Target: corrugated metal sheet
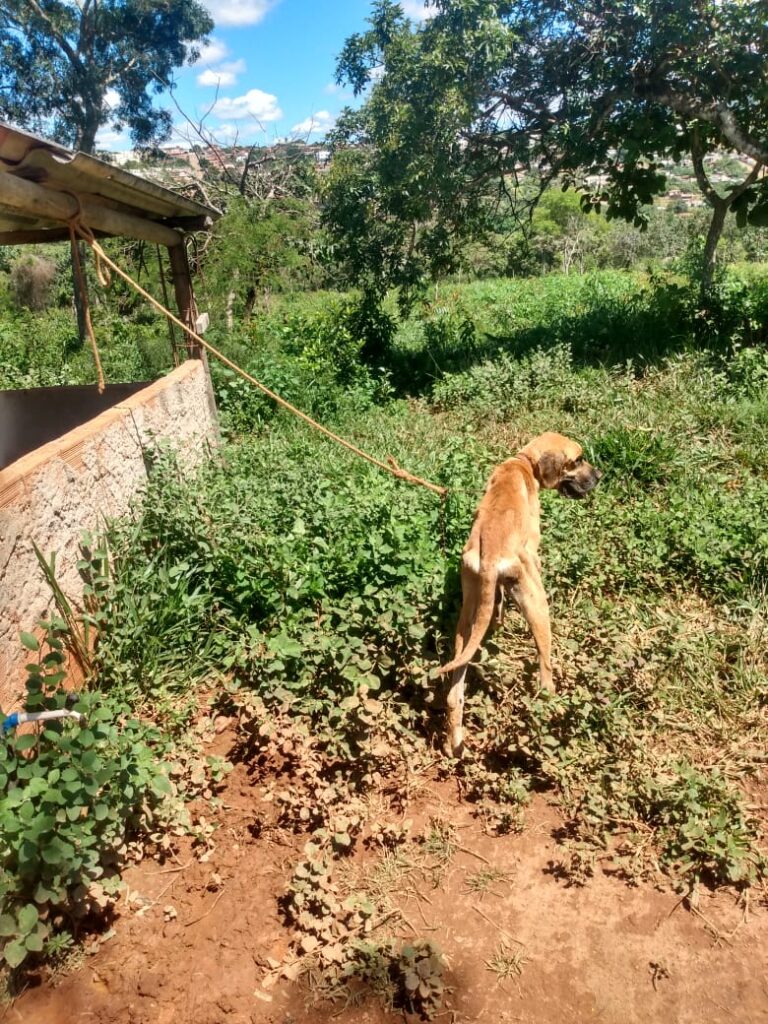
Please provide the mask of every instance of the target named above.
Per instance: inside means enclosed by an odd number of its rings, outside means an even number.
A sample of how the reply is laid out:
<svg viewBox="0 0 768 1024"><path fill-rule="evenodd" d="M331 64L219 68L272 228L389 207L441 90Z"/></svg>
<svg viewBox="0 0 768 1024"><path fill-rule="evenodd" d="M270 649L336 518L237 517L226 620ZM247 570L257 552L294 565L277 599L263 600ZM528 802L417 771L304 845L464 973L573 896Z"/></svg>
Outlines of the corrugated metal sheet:
<svg viewBox="0 0 768 1024"><path fill-rule="evenodd" d="M3 174L11 174L55 190L72 192L91 197L107 207L163 223L184 226L184 222L207 217L215 219L221 215L219 211L184 197L155 183L87 154L72 152L50 141L38 137L0 121L0 231L60 228L60 223L25 216L19 211L2 205Z"/></svg>

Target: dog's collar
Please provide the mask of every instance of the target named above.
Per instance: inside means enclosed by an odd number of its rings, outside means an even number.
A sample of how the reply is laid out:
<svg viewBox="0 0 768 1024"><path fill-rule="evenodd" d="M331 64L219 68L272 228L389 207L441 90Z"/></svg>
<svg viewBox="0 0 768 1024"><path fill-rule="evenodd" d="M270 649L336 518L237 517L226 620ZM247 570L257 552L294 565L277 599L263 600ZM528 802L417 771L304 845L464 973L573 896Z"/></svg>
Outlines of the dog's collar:
<svg viewBox="0 0 768 1024"><path fill-rule="evenodd" d="M535 478L535 467L533 462L528 455L521 451L517 453L515 457L516 459L528 464Z"/></svg>

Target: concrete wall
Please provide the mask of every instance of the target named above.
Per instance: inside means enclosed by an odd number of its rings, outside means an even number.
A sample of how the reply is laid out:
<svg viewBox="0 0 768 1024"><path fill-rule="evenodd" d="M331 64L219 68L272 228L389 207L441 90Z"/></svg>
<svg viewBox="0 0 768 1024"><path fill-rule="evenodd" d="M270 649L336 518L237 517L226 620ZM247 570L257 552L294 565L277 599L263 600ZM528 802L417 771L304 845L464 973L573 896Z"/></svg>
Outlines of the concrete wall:
<svg viewBox="0 0 768 1024"><path fill-rule="evenodd" d="M57 575L65 594L77 600L82 596L82 584L77 568L81 531L100 529L106 518L125 514L134 495L147 478L143 451L156 438L165 438L175 446L183 462L190 466L203 460L218 438L215 407L204 363L191 359L168 375L91 420L14 462L0 473L0 707L6 712L23 692L24 666L30 659L18 641L19 630L34 631L37 620L47 614L51 606L51 594L41 574L32 546L32 539L45 555L57 552Z"/></svg>

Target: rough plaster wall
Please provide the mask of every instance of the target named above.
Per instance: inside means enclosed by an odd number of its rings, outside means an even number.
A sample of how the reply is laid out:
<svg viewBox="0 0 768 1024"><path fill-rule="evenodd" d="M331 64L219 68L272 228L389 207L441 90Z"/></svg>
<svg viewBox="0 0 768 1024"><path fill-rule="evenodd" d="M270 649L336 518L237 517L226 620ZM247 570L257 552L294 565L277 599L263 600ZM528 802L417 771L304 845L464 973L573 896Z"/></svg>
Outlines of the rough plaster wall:
<svg viewBox="0 0 768 1024"><path fill-rule="evenodd" d="M218 438L215 408L206 372L201 361L190 360L163 378L99 416L12 464L0 474L0 708L6 711L23 692L24 666L30 658L18 642L19 630L34 631L35 623L50 609L50 592L43 579L31 543L33 539L43 553L57 552L57 576L64 592L71 598L80 599L83 585L77 570L80 537L84 530L98 530L105 518L126 514L133 496L147 477L142 449L152 445L153 439L166 438L174 445L187 467L201 462Z"/></svg>

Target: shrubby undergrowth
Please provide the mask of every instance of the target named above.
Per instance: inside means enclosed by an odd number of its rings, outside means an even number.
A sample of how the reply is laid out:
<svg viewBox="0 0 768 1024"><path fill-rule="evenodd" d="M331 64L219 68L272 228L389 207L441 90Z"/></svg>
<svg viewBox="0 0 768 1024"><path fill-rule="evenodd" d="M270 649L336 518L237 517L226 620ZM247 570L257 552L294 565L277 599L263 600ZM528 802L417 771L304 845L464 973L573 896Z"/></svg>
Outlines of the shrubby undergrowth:
<svg viewBox="0 0 768 1024"><path fill-rule="evenodd" d="M86 717L83 727L68 720L50 721L33 732L19 730L4 737L0 745L0 934L5 964L16 969L32 955L44 953L52 957L67 950L88 919L99 918L111 907L120 886L120 869L151 835L170 824L171 815L162 809L173 788L158 760L169 744L159 731L139 722L126 700L84 689L71 707ZM30 712L64 708L67 696L60 687L65 677L61 628L51 622L43 644L28 633L23 640L31 652L26 707Z"/></svg>
<svg viewBox="0 0 768 1024"><path fill-rule="evenodd" d="M134 516L109 527L109 570L98 577L96 617L101 636L94 657L105 707L152 714L166 738L180 739L188 723L189 698L200 680L216 679L241 724L241 744L246 756L259 745L261 711L298 723L317 749L317 779L350 793L388 771L393 749L425 757L440 719L440 699L429 671L447 657L458 605L458 557L491 467L544 429L556 429L579 439L606 477L583 504L543 494L543 568L552 606L560 691L554 699L537 696L531 640L515 616L470 676L469 754L455 769L489 827L515 828L532 789L546 788L558 794L569 823L561 870L580 881L611 855L630 879L662 871L684 887L700 882L749 886L765 872L758 827L746 810L738 784L761 769L759 736L766 726L765 592L768 590L768 365L761 345L767 290L761 277L724 284L709 343L693 343L695 324L689 290L681 282L607 273L590 277L483 283L443 290L411 320L392 333L392 320L370 317L339 296L276 307L269 319L229 339L229 353L268 384L379 458L391 454L409 470L452 489L444 505L432 493L400 483L334 446L275 408L234 376L214 368L226 442L210 463L191 476L160 451ZM35 895L12 858L6 899L16 928L31 922ZM109 805L105 821L132 823L133 806ZM9 810L12 835L25 829L19 795ZM141 771L145 746L154 743L142 734L128 737ZM95 832L95 849L109 851L112 837ZM90 571L101 573L108 560L95 551ZM61 770L53 761L39 761L46 772Z"/></svg>

